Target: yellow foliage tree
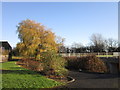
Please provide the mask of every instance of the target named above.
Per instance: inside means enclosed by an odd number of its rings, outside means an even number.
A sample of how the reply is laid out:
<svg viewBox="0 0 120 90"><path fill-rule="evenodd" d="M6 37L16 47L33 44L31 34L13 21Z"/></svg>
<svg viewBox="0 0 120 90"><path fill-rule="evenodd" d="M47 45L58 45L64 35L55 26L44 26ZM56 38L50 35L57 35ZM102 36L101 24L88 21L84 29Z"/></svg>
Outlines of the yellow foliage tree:
<svg viewBox="0 0 120 90"><path fill-rule="evenodd" d="M20 52L22 56L28 57L32 56L30 57L35 57L40 59L40 53L53 50L57 52L57 48L59 44L55 41L56 37L56 36L52 31L48 29L40 23L38 23L34 21L28 19L26 20L25 20L18 24L17 28L18 26L18 29L17 29L19 40L20 38L20 43L17 44L18 49L19 47L19 52Z"/></svg>
<svg viewBox="0 0 120 90"><path fill-rule="evenodd" d="M46 74L52 75L54 75L52 74L61 76L66 75L67 71L65 68L66 61L62 57L57 54L59 45L62 45L63 41L63 39L59 37L59 38L49 29L48 29L44 26L41 24L31 20L27 19L28 20L25 20L18 24L18 29L17 29L19 40L20 38L20 42L17 45L17 49L18 49L20 54L23 56L28 58L29 57L35 57L36 60L40 60L42 64L43 69L42 72Z"/></svg>

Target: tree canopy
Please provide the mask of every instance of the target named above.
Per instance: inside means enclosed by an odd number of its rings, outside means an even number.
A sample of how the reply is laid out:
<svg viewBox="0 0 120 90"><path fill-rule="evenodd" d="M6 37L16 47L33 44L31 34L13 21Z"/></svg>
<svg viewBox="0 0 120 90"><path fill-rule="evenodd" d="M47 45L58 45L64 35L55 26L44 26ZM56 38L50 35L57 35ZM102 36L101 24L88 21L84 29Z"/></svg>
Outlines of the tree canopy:
<svg viewBox="0 0 120 90"><path fill-rule="evenodd" d="M38 23L34 21L28 19L26 20L25 20L19 23L17 27L19 29L17 29L19 40L20 38L20 42L17 45L18 49L19 47L19 53L20 51L21 55L28 57L27 56L31 57L30 56L34 57L32 56L40 58L40 53L45 52L51 50L57 51L57 48L59 44L57 42L56 44L55 38L56 40L56 35L49 29L48 29L43 25L40 23Z"/></svg>
<svg viewBox="0 0 120 90"><path fill-rule="evenodd" d="M34 60L39 60L41 64L39 65L37 65L37 68L43 68L41 72L42 72L47 75L47 74L50 75L57 75L62 76L66 75L67 71L65 68L66 63L65 59L60 56L57 54L59 45L63 45L62 44L64 40L60 36L59 38L49 29L48 29L40 23L38 23L34 21L28 19L26 20L25 20L18 24L18 29L17 29L19 40L20 38L20 42L17 45L16 50L20 50L19 51L22 57L26 58L27 57L28 59L29 60L25 59L25 61L27 61L26 65L29 66L36 67L34 64L33 66L30 62L31 65L28 64L28 61L31 60L33 60L29 58L31 57L36 59Z"/></svg>

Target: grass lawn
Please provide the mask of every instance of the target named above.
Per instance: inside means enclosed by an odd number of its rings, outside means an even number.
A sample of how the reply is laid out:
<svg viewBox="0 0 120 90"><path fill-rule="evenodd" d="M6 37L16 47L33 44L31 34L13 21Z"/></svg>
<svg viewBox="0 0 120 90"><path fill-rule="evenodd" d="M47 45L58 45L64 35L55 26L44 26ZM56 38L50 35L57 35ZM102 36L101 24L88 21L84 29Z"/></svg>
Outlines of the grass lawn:
<svg viewBox="0 0 120 90"><path fill-rule="evenodd" d="M12 59L22 59L24 57L12 56Z"/></svg>
<svg viewBox="0 0 120 90"><path fill-rule="evenodd" d="M113 55L95 55L98 57L113 57Z"/></svg>
<svg viewBox="0 0 120 90"><path fill-rule="evenodd" d="M16 61L8 61L10 62L0 63L0 67L2 64L2 68L0 68L0 69L4 70L2 72L2 88L50 88L55 86L62 85L62 83L55 81L51 79L45 78L47 77L42 76L36 72L29 70L26 69L18 66L18 65L15 64Z"/></svg>

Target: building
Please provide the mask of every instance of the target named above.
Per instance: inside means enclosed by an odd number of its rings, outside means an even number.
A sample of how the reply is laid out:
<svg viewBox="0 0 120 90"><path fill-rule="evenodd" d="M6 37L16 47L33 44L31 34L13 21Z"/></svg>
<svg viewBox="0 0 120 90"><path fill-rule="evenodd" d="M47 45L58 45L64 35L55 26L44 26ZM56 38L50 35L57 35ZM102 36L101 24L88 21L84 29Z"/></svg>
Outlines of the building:
<svg viewBox="0 0 120 90"><path fill-rule="evenodd" d="M10 60L12 56L11 51L12 53L12 48L8 42L6 41L0 41L0 62L4 62Z"/></svg>

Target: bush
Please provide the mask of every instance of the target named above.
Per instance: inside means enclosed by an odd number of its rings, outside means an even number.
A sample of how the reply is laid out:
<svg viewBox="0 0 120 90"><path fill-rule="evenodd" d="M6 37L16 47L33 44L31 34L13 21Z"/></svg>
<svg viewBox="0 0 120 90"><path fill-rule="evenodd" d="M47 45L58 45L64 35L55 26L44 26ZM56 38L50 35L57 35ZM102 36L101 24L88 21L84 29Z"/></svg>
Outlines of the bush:
<svg viewBox="0 0 120 90"><path fill-rule="evenodd" d="M68 62L67 68L74 69L80 69L91 72L98 72L102 73L107 72L107 68L104 62L98 58L94 55L89 55L85 57L65 57L65 58Z"/></svg>
<svg viewBox="0 0 120 90"><path fill-rule="evenodd" d="M25 67L26 68L27 68L34 71L42 71L43 70L43 66L42 63L41 63L38 61L32 60L34 59L27 58L25 59L19 60L17 64L19 64Z"/></svg>
<svg viewBox="0 0 120 90"><path fill-rule="evenodd" d="M67 69L65 69L66 62L65 59L60 56L54 51L50 51L46 52L42 53L41 57L42 55L43 67L43 72L47 75L63 76L66 76L67 74Z"/></svg>
<svg viewBox="0 0 120 90"><path fill-rule="evenodd" d="M24 67L35 71L38 71L45 75L50 76L51 75L56 76L60 77L58 76L62 77L67 76L67 71L68 73L67 69L65 69L66 64L66 60L60 56L54 51L47 51L49 52L45 52L41 54L41 60L37 60L28 58L20 60L18 63L19 64L23 65Z"/></svg>
<svg viewBox="0 0 120 90"><path fill-rule="evenodd" d="M85 58L83 59L86 59L84 63L84 66L87 71L94 72L101 72L102 73L107 72L107 68L104 62L95 56L88 56Z"/></svg>
<svg viewBox="0 0 120 90"><path fill-rule="evenodd" d="M67 64L66 68L71 69L79 69L79 67L80 61L78 57L65 57L66 62L67 60Z"/></svg>

